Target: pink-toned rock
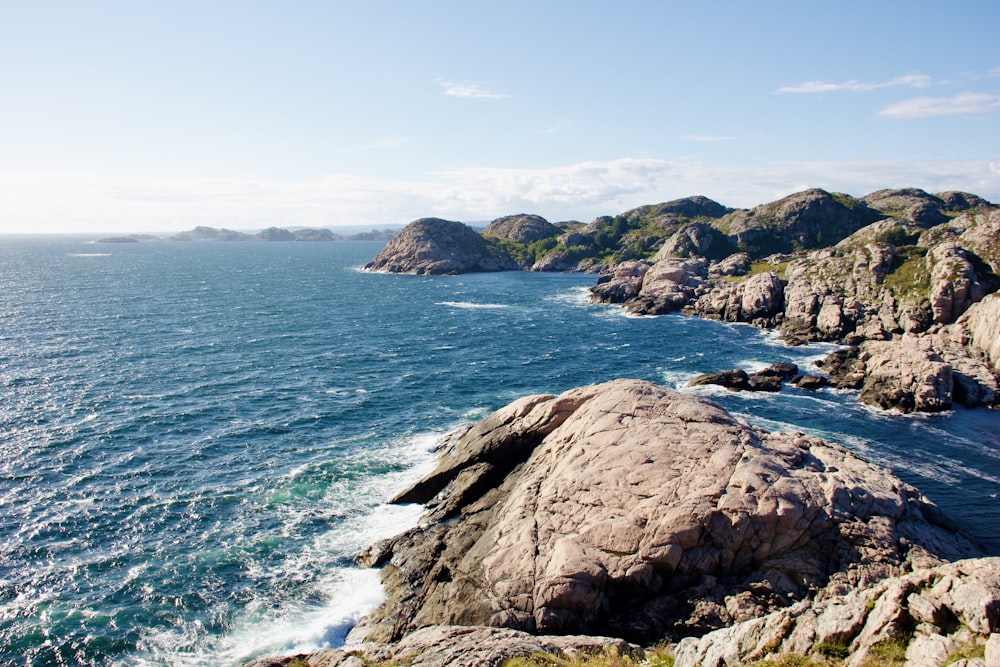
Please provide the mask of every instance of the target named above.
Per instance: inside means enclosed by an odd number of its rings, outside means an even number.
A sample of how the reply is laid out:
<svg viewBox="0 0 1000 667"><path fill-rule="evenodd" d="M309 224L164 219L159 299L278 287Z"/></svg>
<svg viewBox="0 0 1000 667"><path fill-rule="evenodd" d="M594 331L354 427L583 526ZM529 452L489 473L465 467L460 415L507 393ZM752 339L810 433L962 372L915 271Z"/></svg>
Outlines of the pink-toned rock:
<svg viewBox="0 0 1000 667"><path fill-rule="evenodd" d="M382 562L389 600L364 623L358 635L385 641L398 639L421 627L443 624L501 626L541 633L597 632L641 641L703 633L728 624L752 610L763 612L791 604L834 579L849 585L867 584L916 564L973 553L975 548L948 528L936 524L939 513L911 487L840 448L799 434L765 433L737 420L711 402L642 382L622 380L573 390L558 396L528 397L498 411L450 443L437 470L400 498L430 501L431 522L378 549L371 561Z"/></svg>

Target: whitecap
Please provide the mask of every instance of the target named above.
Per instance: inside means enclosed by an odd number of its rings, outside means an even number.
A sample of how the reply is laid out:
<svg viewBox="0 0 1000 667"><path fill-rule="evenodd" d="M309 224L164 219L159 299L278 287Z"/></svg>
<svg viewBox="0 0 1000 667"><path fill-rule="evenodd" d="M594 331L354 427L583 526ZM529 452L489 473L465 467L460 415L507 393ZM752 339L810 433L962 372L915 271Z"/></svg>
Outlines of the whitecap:
<svg viewBox="0 0 1000 667"><path fill-rule="evenodd" d="M505 304L485 303L481 303L461 301L445 301L441 302L436 302L435 305L445 306L447 307L463 309L481 309L488 310L509 308L509 306Z"/></svg>

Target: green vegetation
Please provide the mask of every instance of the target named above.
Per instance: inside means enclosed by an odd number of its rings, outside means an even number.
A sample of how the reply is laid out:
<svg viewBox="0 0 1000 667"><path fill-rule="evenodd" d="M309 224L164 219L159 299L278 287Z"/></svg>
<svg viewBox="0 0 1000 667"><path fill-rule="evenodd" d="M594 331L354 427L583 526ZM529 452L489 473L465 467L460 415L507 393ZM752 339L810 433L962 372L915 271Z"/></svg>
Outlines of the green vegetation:
<svg viewBox="0 0 1000 667"><path fill-rule="evenodd" d="M965 643L951 651L947 657L944 664L949 664L961 660L967 660L985 657L985 644L973 637Z"/></svg>
<svg viewBox="0 0 1000 667"><path fill-rule="evenodd" d="M898 296L910 296L925 297L930 286L930 272L927 267L925 257L929 248L918 246L898 246L896 250L896 255L888 273L885 278L884 285L890 289Z"/></svg>
<svg viewBox="0 0 1000 667"><path fill-rule="evenodd" d="M640 659L627 654L622 654L616 649L612 647L606 647L603 651L590 654L583 654L569 658L561 658L547 653L537 653L529 657L509 659L504 663L504 667L673 667L674 659L672 651L666 647L659 647L647 650L645 658Z"/></svg>
<svg viewBox="0 0 1000 667"><path fill-rule="evenodd" d="M849 656L850 650L848 645L836 642L828 641L824 641L814 645L814 650L821 655L833 658L838 658L842 659Z"/></svg>
<svg viewBox="0 0 1000 667"><path fill-rule="evenodd" d="M909 233L903 226L894 226L875 235L874 240L877 242L890 244L894 246L904 246L913 244L920 235L916 233Z"/></svg>
<svg viewBox="0 0 1000 667"><path fill-rule="evenodd" d="M636 667L642 663L636 661L632 656L620 654L616 649L606 648L602 652L594 654L576 656L572 658L561 658L547 653L538 653L526 658L514 658L506 661L503 667Z"/></svg>
<svg viewBox="0 0 1000 667"><path fill-rule="evenodd" d="M905 664L905 657L908 641L908 637L900 637L882 641L871 648L869 652L869 657L862 663L862 667L895 667Z"/></svg>
<svg viewBox="0 0 1000 667"><path fill-rule="evenodd" d="M747 667L818 667L830 664L824 660L818 662L814 660L796 653L786 653L775 657L766 659L756 662L749 663Z"/></svg>

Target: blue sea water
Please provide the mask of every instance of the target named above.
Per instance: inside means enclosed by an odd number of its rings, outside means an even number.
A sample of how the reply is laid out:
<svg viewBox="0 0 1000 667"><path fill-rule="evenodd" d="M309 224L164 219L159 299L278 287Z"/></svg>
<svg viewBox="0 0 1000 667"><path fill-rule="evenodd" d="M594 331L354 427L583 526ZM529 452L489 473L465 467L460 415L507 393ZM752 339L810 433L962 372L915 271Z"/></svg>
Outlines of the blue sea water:
<svg viewBox="0 0 1000 667"><path fill-rule="evenodd" d="M676 315L641 319L587 300L590 275L510 273L431 277L372 274L358 269L381 249L378 243L170 243L97 245L73 237L0 238L0 665L232 665L259 655L338 645L356 618L381 600L376 572L354 568L351 557L365 545L415 524L420 508L387 506L386 499L433 466L433 447L441 435L518 397L622 377L637 377L680 389L693 374L790 360L805 368L832 348L822 344L789 349L765 331ZM900 416L863 408L853 393L825 390L813 394L790 387L777 394L733 393L711 388L697 390L750 422L770 429L799 430L839 442L918 486L994 554L1000 554L1000 412L962 410L935 416Z"/></svg>

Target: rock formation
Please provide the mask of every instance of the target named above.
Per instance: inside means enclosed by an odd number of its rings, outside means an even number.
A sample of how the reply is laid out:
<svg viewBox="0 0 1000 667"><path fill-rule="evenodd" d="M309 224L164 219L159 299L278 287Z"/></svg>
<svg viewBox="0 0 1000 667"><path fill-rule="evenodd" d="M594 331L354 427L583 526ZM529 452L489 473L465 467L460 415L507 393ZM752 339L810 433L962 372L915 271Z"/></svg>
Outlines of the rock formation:
<svg viewBox="0 0 1000 667"><path fill-rule="evenodd" d="M551 396L528 396L495 413L448 443L437 469L396 499L401 502L427 502L432 522L374 548L365 556L368 564L381 564L390 600L364 623L364 634L371 639L394 641L423 626L461 624L506 627L540 634L598 632L640 642L695 635L730 624L733 619L786 606L834 580L855 585L875 581L913 566L976 553L974 547L952 531L920 493L840 448L798 434L769 434L737 421L711 402L634 381L616 381Z"/></svg>
<svg viewBox="0 0 1000 667"><path fill-rule="evenodd" d="M562 234L563 230L537 215L520 214L501 217L490 222L483 232L483 236L490 236L508 239L521 244L528 244Z"/></svg>
<svg viewBox="0 0 1000 667"><path fill-rule="evenodd" d="M739 664L783 653L844 658L845 667L859 667L871 656L878 655L880 646L895 646L908 665L932 667L949 664L948 656L964 647L986 658L978 664L985 666L1000 664L1000 580L1000 558L966 560L918 570L908 574L887 579L871 587L849 590L838 584L826 587L812 601L798 603L764 616L747 620L697 638L684 639L677 648L675 667L716 667Z"/></svg>
<svg viewBox="0 0 1000 667"><path fill-rule="evenodd" d="M358 558L366 565L380 565L388 599L347 637L354 650L331 650L299 658L313 667L396 662L418 665L501 665L506 658L544 652L559 656L602 647L643 655L639 647L665 639L676 641L679 665L723 665L782 651L819 654L834 647L857 663L884 640L904 636L914 653L985 640L1000 629L1000 559L975 559L979 550L915 489L837 446L796 433L768 433L734 418L712 402L638 381L619 380L551 395L526 396L444 441L438 467L394 500L425 503L428 512L420 526L370 548ZM256 660L255 667L290 664L288 658Z"/></svg>
<svg viewBox="0 0 1000 667"><path fill-rule="evenodd" d="M469 272L515 270L520 268L515 260L490 245L481 235L462 223L433 218L424 218L411 223L398 234L365 268L369 270L397 273L432 274L452 274Z"/></svg>
<svg viewBox="0 0 1000 667"><path fill-rule="evenodd" d="M916 189L880 191L858 201L813 189L749 211L735 211L710 224L727 233L728 245L751 250L716 260L695 256L693 245L665 242L643 271L616 272L592 290L593 300L621 304L635 314L660 314L676 310L711 318L777 328L788 343L830 341L860 346L848 377L835 377L835 385L862 389L861 399L879 407L911 411L946 411L956 402L969 406L997 404L1000 369L976 350L959 319L1000 286L1000 210L974 195L949 192L936 197ZM975 317L981 332L1000 327L997 311L985 307ZM762 257L763 252L798 252Z"/></svg>

